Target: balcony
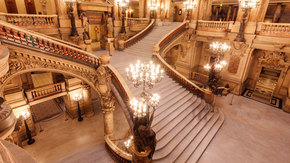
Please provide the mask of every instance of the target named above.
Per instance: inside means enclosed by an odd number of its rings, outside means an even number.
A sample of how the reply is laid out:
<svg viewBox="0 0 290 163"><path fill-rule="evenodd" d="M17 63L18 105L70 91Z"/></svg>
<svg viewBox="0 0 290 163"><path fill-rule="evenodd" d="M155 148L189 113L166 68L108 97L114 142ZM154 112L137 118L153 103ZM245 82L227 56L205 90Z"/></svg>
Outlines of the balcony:
<svg viewBox="0 0 290 163"><path fill-rule="evenodd" d="M282 23L259 23L258 26L257 31L256 33L260 35L271 36L286 37L290 37L290 24Z"/></svg>

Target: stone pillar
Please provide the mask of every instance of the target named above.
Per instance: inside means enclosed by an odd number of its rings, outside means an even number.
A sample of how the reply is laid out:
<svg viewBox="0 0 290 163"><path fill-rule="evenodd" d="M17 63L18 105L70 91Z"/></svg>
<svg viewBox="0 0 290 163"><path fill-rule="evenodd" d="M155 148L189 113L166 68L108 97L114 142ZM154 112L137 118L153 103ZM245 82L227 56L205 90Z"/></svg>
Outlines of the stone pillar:
<svg viewBox="0 0 290 163"><path fill-rule="evenodd" d="M145 16L145 8L146 4L145 6L145 0L139 0L139 18L144 18Z"/></svg>
<svg viewBox="0 0 290 163"><path fill-rule="evenodd" d="M111 76L109 72L108 73L107 65L108 65L110 61L110 56L107 54L105 54L100 56L101 60L101 66L97 69L98 77L98 82L96 86L96 87L99 91L101 98L101 102L103 115L104 121L104 134L113 136L114 134L114 119L113 114L115 107L115 100L112 93L111 88Z"/></svg>
<svg viewBox="0 0 290 163"><path fill-rule="evenodd" d="M210 20L211 14L211 12L212 0L201 0L199 6L200 9L198 15L198 20ZM204 10L207 9L209 10Z"/></svg>
<svg viewBox="0 0 290 163"><path fill-rule="evenodd" d="M230 21L231 12L232 8L232 5L230 5L228 9L227 16L227 17L226 21Z"/></svg>
<svg viewBox="0 0 290 163"><path fill-rule="evenodd" d="M83 97L84 101L85 111L87 117L92 117L94 114L92 103L91 94L90 86L86 84L81 85L83 86Z"/></svg>
<svg viewBox="0 0 290 163"><path fill-rule="evenodd" d="M116 19L114 20L119 20L119 13L118 6L116 0L114 0L113 13L113 17Z"/></svg>
<svg viewBox="0 0 290 163"><path fill-rule="evenodd" d="M278 23L279 20L281 16L282 12L282 4L280 3L278 3L277 8L276 8L272 22L274 23Z"/></svg>

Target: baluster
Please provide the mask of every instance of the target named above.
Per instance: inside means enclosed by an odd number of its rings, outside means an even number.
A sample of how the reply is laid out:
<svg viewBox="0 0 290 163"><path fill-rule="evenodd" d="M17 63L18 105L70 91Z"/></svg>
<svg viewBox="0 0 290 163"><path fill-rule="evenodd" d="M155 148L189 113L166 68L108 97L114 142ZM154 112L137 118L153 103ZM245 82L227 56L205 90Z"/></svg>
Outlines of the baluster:
<svg viewBox="0 0 290 163"><path fill-rule="evenodd" d="M12 30L12 32L14 36L14 41L20 43L21 42L20 39L18 31L14 30Z"/></svg>
<svg viewBox="0 0 290 163"><path fill-rule="evenodd" d="M57 44L54 44L55 53L59 54L60 52Z"/></svg>
<svg viewBox="0 0 290 163"><path fill-rule="evenodd" d="M7 39L7 37L6 32L4 28L6 28L4 26L0 25L0 37L6 39Z"/></svg>
<svg viewBox="0 0 290 163"><path fill-rule="evenodd" d="M67 48L67 56L68 56L72 57L71 50L72 49Z"/></svg>
<svg viewBox="0 0 290 163"><path fill-rule="evenodd" d="M12 34L12 29L8 28L6 28L6 34L8 38L8 40L14 41L13 32Z"/></svg>
<svg viewBox="0 0 290 163"><path fill-rule="evenodd" d="M51 21L50 17L46 17L46 19L45 17L47 25L51 25Z"/></svg>
<svg viewBox="0 0 290 163"><path fill-rule="evenodd" d="M64 54L63 50L63 46L59 45L59 54L63 55Z"/></svg>
<svg viewBox="0 0 290 163"><path fill-rule="evenodd" d="M37 48L39 48L39 41L37 37L36 36L32 36L33 40L32 39L33 43L33 46Z"/></svg>
<svg viewBox="0 0 290 163"><path fill-rule="evenodd" d="M39 48L43 50L45 49L44 42L43 44L43 39L39 39Z"/></svg>
<svg viewBox="0 0 290 163"><path fill-rule="evenodd" d="M50 42L49 41L49 46L50 52L54 52L55 51L54 48L54 43Z"/></svg>
<svg viewBox="0 0 290 163"><path fill-rule="evenodd" d="M68 56L67 48L65 47L63 47L64 51L63 50L64 54L62 55Z"/></svg>
<svg viewBox="0 0 290 163"><path fill-rule="evenodd" d="M27 45L27 41L26 38L25 33L20 31L19 33L20 37L20 39L21 43Z"/></svg>
<svg viewBox="0 0 290 163"><path fill-rule="evenodd" d="M43 39L44 43L44 48L45 46L44 50L49 51L50 50L48 41L44 40Z"/></svg>

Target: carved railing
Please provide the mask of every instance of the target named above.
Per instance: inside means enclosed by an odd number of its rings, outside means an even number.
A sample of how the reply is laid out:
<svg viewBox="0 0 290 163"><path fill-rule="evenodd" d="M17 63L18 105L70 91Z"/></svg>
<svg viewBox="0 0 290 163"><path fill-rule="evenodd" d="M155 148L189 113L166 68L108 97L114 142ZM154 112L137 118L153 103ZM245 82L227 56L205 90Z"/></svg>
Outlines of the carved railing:
<svg viewBox="0 0 290 163"><path fill-rule="evenodd" d="M208 82L209 76L207 75L196 72L192 72L191 79L203 85L204 85Z"/></svg>
<svg viewBox="0 0 290 163"><path fill-rule="evenodd" d="M3 21L0 21L0 40L7 42L7 43L12 42L26 46L35 48L51 54L55 56L58 56L67 59L73 60L79 62L84 63L93 67L98 67L99 65L99 58L92 54L87 52L63 43L38 34L35 32L31 32L29 31L14 25L12 25Z"/></svg>
<svg viewBox="0 0 290 163"><path fill-rule="evenodd" d="M132 155L129 153L121 149L112 142L109 136L105 136L105 139L106 147L117 161L121 163L131 163L132 161Z"/></svg>
<svg viewBox="0 0 290 163"><path fill-rule="evenodd" d="M222 32L226 32L230 31L231 27L233 23L232 21L204 21L200 20L198 21L197 30L206 31L213 31Z"/></svg>
<svg viewBox="0 0 290 163"><path fill-rule="evenodd" d="M201 88L191 81L178 72L167 63L161 56L166 46L170 44L176 37L180 35L185 31L186 31L186 22L184 22L161 39L153 48L153 59L156 61L164 68L168 75L192 92L200 97L204 99L209 103L213 103L213 95L210 90L206 90Z"/></svg>
<svg viewBox="0 0 290 163"><path fill-rule="evenodd" d="M140 31L147 27L147 26L150 22L150 19L148 18L127 18L128 24L130 31Z"/></svg>
<svg viewBox="0 0 290 163"><path fill-rule="evenodd" d="M257 32L260 35L279 36L284 37L289 37L290 35L290 24L276 23L259 23L258 25Z"/></svg>
<svg viewBox="0 0 290 163"><path fill-rule="evenodd" d="M17 14L1 13L0 11L0 20L10 23L14 25L20 26L20 27L32 30L34 29L36 30L42 28L57 28L59 27L57 19L57 15L42 15L22 14ZM75 44L52 37L40 33L36 33L39 35L52 39L52 40L56 40L65 44L81 49L81 47ZM30 21L26 21L28 18L26 17L31 17L28 19L32 20ZM37 19L37 17L41 17L41 19ZM35 31L31 31L29 32L33 32ZM34 21L35 19L35 22L31 22Z"/></svg>
<svg viewBox="0 0 290 163"><path fill-rule="evenodd" d="M149 25L144 29L137 34L132 37L124 42L124 47L126 48L130 46L135 43L142 38L147 34L153 29L155 20L153 19L152 19Z"/></svg>
<svg viewBox="0 0 290 163"><path fill-rule="evenodd" d="M14 25L21 26L25 28L47 28L58 27L58 24L57 15L45 15L27 14L18 14L4 13L0 13L1 20L3 20Z"/></svg>
<svg viewBox="0 0 290 163"><path fill-rule="evenodd" d="M39 99L62 92L64 92L66 91L65 86L65 82L60 82L62 83L58 83L45 86L38 88L33 89L25 91L27 98L29 102L32 101Z"/></svg>

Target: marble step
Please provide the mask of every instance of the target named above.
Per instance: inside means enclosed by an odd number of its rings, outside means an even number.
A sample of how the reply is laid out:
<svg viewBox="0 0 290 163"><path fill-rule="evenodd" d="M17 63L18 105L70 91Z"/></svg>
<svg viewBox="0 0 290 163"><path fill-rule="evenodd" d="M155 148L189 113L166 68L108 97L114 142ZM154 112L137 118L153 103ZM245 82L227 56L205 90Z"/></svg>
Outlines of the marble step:
<svg viewBox="0 0 290 163"><path fill-rule="evenodd" d="M176 117L166 117L166 119L170 119L171 120L166 123L165 123L162 120L162 123L158 124L155 126L153 128L156 133L158 133L158 134L156 138L158 139L156 140L160 140L162 138L172 130L176 127L175 126L179 125L179 123L183 122L186 118L187 117L191 114L197 114L194 112L200 113L198 112L202 109L198 109L198 107L201 103L201 99L197 98L197 96L193 96L192 102L190 106L189 106L183 111L175 114L179 114L174 116ZM197 109L199 111L194 111ZM192 116L189 117L192 118ZM167 124L165 125L163 124Z"/></svg>
<svg viewBox="0 0 290 163"><path fill-rule="evenodd" d="M175 160L176 163L182 163L186 162L193 152L195 152L196 149L203 140L215 125L219 118L219 114L214 114L213 118L206 124L200 132L195 138L195 139L188 144L186 148Z"/></svg>
<svg viewBox="0 0 290 163"><path fill-rule="evenodd" d="M195 127L196 123L197 125L201 119L205 116L206 116L209 111L210 110L205 107L206 106L204 102L202 100L202 102L198 107L198 108L194 110L195 111L191 113L172 129L168 132L169 131L165 131L165 134L160 137L157 134L157 138L158 142L156 148L156 150L159 150L163 148L179 134L179 133L184 131L186 134ZM159 135L163 133L161 132L160 132Z"/></svg>
<svg viewBox="0 0 290 163"><path fill-rule="evenodd" d="M183 104L184 103L190 100L192 96L194 95L187 92L186 91L183 95L179 95L182 97L178 100L175 100L178 98L176 98L173 100L172 100L162 107L155 111L156 114L155 114L153 122L152 121L152 126L154 126L162 120L167 116L171 114L176 109L179 107L181 107ZM157 112L158 111L160 112Z"/></svg>
<svg viewBox="0 0 290 163"><path fill-rule="evenodd" d="M190 112L196 108L190 106L195 103L195 102L197 98L196 96L193 96L190 100L186 102L181 106L175 110L169 115L166 117L161 121L153 126L152 126L155 132L157 133L166 126L169 126L167 125L172 124L174 125L169 125L173 128L175 126L174 124L180 122L184 117L186 115L190 113ZM185 115L183 116L179 116L181 115Z"/></svg>
<svg viewBox="0 0 290 163"><path fill-rule="evenodd" d="M212 112L207 111L207 114L201 119L195 119L193 126L191 125L186 126L182 131L178 133L175 138L170 141L166 146L160 149L155 148L157 149L156 150L154 154L153 159L158 162L164 162L168 163L169 162L173 162L183 151L186 147L198 134L202 129L210 120L213 116ZM157 145L158 147L158 142Z"/></svg>
<svg viewBox="0 0 290 163"><path fill-rule="evenodd" d="M224 121L224 114L220 112L220 116L218 120L208 133L206 136L189 158L187 160L188 163L194 162L198 162L198 161L204 152L215 136L221 127Z"/></svg>
<svg viewBox="0 0 290 163"><path fill-rule="evenodd" d="M164 111L166 110L177 102L181 100L185 97L190 94L190 93L183 88L181 87L176 90L172 90L172 92L166 92L164 93L168 94L167 98L160 99L160 101L159 105L156 109L155 113L155 117L156 117ZM154 125L155 124L154 119L152 125Z"/></svg>

